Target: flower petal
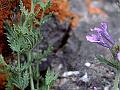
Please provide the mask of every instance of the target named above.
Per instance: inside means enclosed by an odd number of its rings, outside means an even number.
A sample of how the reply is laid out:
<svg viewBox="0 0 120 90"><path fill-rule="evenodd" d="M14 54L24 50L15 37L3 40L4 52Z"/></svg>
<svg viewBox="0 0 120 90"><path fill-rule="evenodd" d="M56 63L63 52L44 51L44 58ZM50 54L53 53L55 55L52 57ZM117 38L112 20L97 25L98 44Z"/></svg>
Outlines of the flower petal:
<svg viewBox="0 0 120 90"><path fill-rule="evenodd" d="M104 34L109 35L107 31L107 27L108 29L107 23L102 22L100 25L101 26L95 27L91 30L93 31L97 31L97 33L106 33Z"/></svg>
<svg viewBox="0 0 120 90"><path fill-rule="evenodd" d="M120 61L120 51L117 55L118 60Z"/></svg>
<svg viewBox="0 0 120 90"><path fill-rule="evenodd" d="M104 40L112 44L114 44L115 43L114 40L112 39L112 36L108 34L106 34L107 33L101 32L101 35L104 38ZM106 40L105 39L106 39Z"/></svg>
<svg viewBox="0 0 120 90"><path fill-rule="evenodd" d="M107 31L108 27L107 23L103 22L102 22L99 28L101 28L103 32L107 35L109 35Z"/></svg>
<svg viewBox="0 0 120 90"><path fill-rule="evenodd" d="M108 27L107 23L103 22L102 22L100 26L104 31L106 31Z"/></svg>
<svg viewBox="0 0 120 90"><path fill-rule="evenodd" d="M97 27L93 27L95 28L91 30L96 31L99 33L99 32L103 32L103 29Z"/></svg>
<svg viewBox="0 0 120 90"><path fill-rule="evenodd" d="M93 34L91 35L87 35L86 38L88 41L93 42L100 42L98 37L96 36L98 35Z"/></svg>

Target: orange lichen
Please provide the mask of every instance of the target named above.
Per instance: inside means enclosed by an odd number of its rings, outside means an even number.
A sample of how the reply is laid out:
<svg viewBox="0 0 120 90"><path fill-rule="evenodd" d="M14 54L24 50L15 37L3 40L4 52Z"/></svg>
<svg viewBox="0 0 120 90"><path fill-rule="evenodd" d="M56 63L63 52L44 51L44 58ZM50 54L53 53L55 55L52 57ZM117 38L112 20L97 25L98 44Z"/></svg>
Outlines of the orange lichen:
<svg viewBox="0 0 120 90"><path fill-rule="evenodd" d="M56 7L52 8L55 9L57 8L57 12L55 12L55 14L60 21L61 22L63 22L67 20L68 18L70 21L71 27L76 27L78 25L80 17L72 12L71 10L70 12L70 4L68 0L60 0L56 1Z"/></svg>
<svg viewBox="0 0 120 90"><path fill-rule="evenodd" d="M76 27L78 24L80 17L72 12L70 10L70 5L68 0L51 0L52 2L51 7L46 10L45 14L48 14L50 12L54 13L54 14L58 19L61 23L69 19L71 26L72 27ZM31 0L23 0L24 5L26 6L28 10L31 8ZM35 11L38 9L40 9L41 12L37 15L37 18L40 19L41 18L42 10L40 6L40 5L37 4L35 7ZM46 1L47 0L43 0L45 4Z"/></svg>
<svg viewBox="0 0 120 90"><path fill-rule="evenodd" d="M0 0L0 54L3 53L4 55L5 49L5 48L9 49L8 48L5 37L4 32L5 32L3 26L3 22L7 19L11 20L10 19L10 17L8 17L12 14L11 11L12 13L11 9L13 9L13 6L15 8L18 2L18 0Z"/></svg>
<svg viewBox="0 0 120 90"><path fill-rule="evenodd" d="M3 27L3 22L7 19L11 20L10 19L10 15L12 14L12 9L15 8L18 2L18 0L0 0L0 55L1 53L5 56L3 57L8 56L10 50L9 49L7 42L6 37L4 33L5 33L5 31ZM5 73L0 73L0 90L4 90L6 82L6 78L7 74ZM0 67L1 69L1 64Z"/></svg>
<svg viewBox="0 0 120 90"><path fill-rule="evenodd" d="M0 90L4 90L6 83L6 76L8 76L4 73L2 74L0 74Z"/></svg>
<svg viewBox="0 0 120 90"><path fill-rule="evenodd" d="M99 15L105 17L108 15L101 9L92 5L93 0L85 0L88 11L88 13L94 15L94 14ZM99 2L100 2L100 0L96 0Z"/></svg>

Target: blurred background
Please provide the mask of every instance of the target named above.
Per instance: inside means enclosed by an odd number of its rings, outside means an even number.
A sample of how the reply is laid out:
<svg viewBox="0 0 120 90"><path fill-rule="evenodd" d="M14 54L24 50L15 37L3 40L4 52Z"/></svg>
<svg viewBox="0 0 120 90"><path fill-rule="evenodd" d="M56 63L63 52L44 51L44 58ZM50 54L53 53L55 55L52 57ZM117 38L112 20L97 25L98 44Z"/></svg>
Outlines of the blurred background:
<svg viewBox="0 0 120 90"><path fill-rule="evenodd" d="M90 33L90 29L95 27L93 26L98 26L101 22L105 22L108 23L108 32L112 35L114 40L119 43L120 35L120 15L119 0L62 0L56 1L58 0L52 0L53 4L49 10L47 11L50 12L54 12L54 15L48 22L43 25L41 30L43 35L43 39L42 43L38 44L36 48L34 48L34 51L43 50L47 48L50 43L54 48L53 52L48 56L47 61L43 62L39 67L43 69L40 71L44 71L49 66L54 70L59 73L59 77L54 85L52 90L93 90L94 87L96 87L100 90L112 90L113 82L116 73L114 69L105 65L99 63L95 56L96 54L103 55L109 58L110 54L109 50L103 47L93 43L88 42L85 37ZM0 49L0 53L2 53L6 60L10 58L11 56L10 49L7 44L6 39L6 37L2 34L5 32L2 25L3 25L3 20L9 19L11 22L11 20L15 20L15 16L18 5L18 0L8 0L11 1L5 0L0 0ZM4 75L0 74L0 86L4 85ZM29 1L31 0L23 0L24 4L29 8Z"/></svg>

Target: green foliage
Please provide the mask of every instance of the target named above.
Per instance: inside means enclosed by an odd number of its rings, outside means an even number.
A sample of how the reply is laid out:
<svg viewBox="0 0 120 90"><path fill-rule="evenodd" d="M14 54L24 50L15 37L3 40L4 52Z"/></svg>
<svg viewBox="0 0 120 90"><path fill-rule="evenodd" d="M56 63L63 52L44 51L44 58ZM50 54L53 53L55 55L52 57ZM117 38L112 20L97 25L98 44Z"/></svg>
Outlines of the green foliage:
<svg viewBox="0 0 120 90"><path fill-rule="evenodd" d="M50 17L54 14L51 13L47 15L43 17L43 18L40 23L40 24L44 24L49 21L47 20L50 20Z"/></svg>
<svg viewBox="0 0 120 90"><path fill-rule="evenodd" d="M36 80L40 79L40 74L38 73L39 71L38 67L39 69L39 64L41 64L44 59L42 58L47 58L47 57L51 52L53 48L50 46L49 46L46 51L45 49L43 53L40 52L36 53L38 52L33 52L32 55L34 60L35 60L36 65L37 66L33 67L33 72L34 70L33 74L33 78Z"/></svg>
<svg viewBox="0 0 120 90"><path fill-rule="evenodd" d="M44 16L45 11L49 8L51 3L50 0L46 0L48 1L45 3L42 2L42 0L33 0L32 4L31 5L31 9L30 11L26 10L25 6L23 6L22 0L20 0L20 12L21 10L20 22L15 22L11 27L7 21L4 22L4 27L7 31L6 35L9 43L9 45L14 52L14 54L17 54L17 63L15 63L15 65L11 63L10 64L6 64L2 56L0 54L0 64L1 64L5 65L1 68L0 67L0 72L6 72L10 73L7 79L8 82L6 86L7 87L6 90L13 90L14 86L20 89L21 90L25 90L25 89L30 83L31 90L49 90L52 85L57 78L57 74L55 74L55 72L48 70L46 74L45 79L43 79L43 81L44 83L42 87L39 82L40 82L40 75L39 71L40 71L39 65L43 59L44 58L46 58L48 54L50 54L52 50L52 48L49 44L49 46L43 53L33 52L32 51L35 46L42 40L42 34L38 31L36 27L34 27L35 24L39 24L40 26L48 21L52 14L51 14ZM41 8L42 6L43 11L42 15L41 20L37 20L36 18L37 14L41 11L40 10L39 8L36 12L34 12L34 8L36 4L40 4ZM21 62L21 58L20 57L22 54L27 56L26 60L23 61L25 62ZM34 80L36 80L37 84L34 83ZM44 88L44 89L41 88L45 87ZM36 86L38 87L33 87Z"/></svg>
<svg viewBox="0 0 120 90"><path fill-rule="evenodd" d="M51 4L50 0L46 0L46 3L42 2L42 0L33 0L35 4L36 2L39 3L43 10L44 11L49 8Z"/></svg>
<svg viewBox="0 0 120 90"><path fill-rule="evenodd" d="M26 70L24 73L23 72L21 76L18 75L17 77L16 75L13 77L12 78L13 84L20 89L23 90L28 86L29 82L29 74ZM12 76L13 76L13 75L12 74Z"/></svg>
<svg viewBox="0 0 120 90"><path fill-rule="evenodd" d="M21 52L25 52L27 49L27 51L33 48L34 46L38 41L38 39L42 39L42 36L37 29L36 31L34 27L33 28L33 23L40 24L40 25L48 21L52 14L47 15L45 16L39 21L35 18L36 16L39 12L40 11L36 11L35 13L31 11L32 12L28 12L23 5L22 1L20 0L20 9L21 11L20 24L18 23L16 23L12 26L14 27L10 27L7 22L4 23L4 27L7 31L6 35L7 35L8 40L9 44L13 51L23 53ZM40 0L39 2L45 10L46 9L47 9L50 4L50 1L48 0L46 4L45 4Z"/></svg>
<svg viewBox="0 0 120 90"><path fill-rule="evenodd" d="M54 83L58 77L58 76L54 71L50 71L50 69L48 69L45 77L44 82L43 80L44 83L40 89L38 90L50 90L51 87Z"/></svg>
<svg viewBox="0 0 120 90"><path fill-rule="evenodd" d="M27 51L33 48L34 46L34 45L39 41L37 40L41 38L41 34L38 34L40 33L36 30L32 29L28 30L30 29L27 27L16 25L13 26L13 28L10 28L10 27L6 21L4 24L4 26L8 33L6 33L8 40L10 46L13 51L22 53L23 52Z"/></svg>
<svg viewBox="0 0 120 90"><path fill-rule="evenodd" d="M115 54L112 52L111 52L113 56L113 59L111 59L109 60L104 57L99 55L98 57L98 55L96 56L99 61L104 64L112 67L116 69L117 71L114 82L114 87L113 85L114 90L118 90L119 84L120 70L120 61L117 60L116 57L114 57Z"/></svg>
<svg viewBox="0 0 120 90"><path fill-rule="evenodd" d="M54 71L50 71L50 69L48 69L48 70L45 77L45 85L49 86L50 87L53 85L58 76ZM50 89L50 88L49 87L49 89Z"/></svg>
<svg viewBox="0 0 120 90"><path fill-rule="evenodd" d="M29 82L29 73L26 71L22 73L20 77L18 74L16 74L12 73L8 78L8 81L6 90L13 90L14 85L15 86L21 90L23 90L28 86Z"/></svg>
<svg viewBox="0 0 120 90"><path fill-rule="evenodd" d="M0 67L0 73L7 73L9 71L8 66L4 60L3 56L1 54L0 57L0 65L4 65Z"/></svg>
<svg viewBox="0 0 120 90"><path fill-rule="evenodd" d="M7 79L7 81L6 90L13 90L14 88L12 81L12 78L9 76Z"/></svg>
<svg viewBox="0 0 120 90"><path fill-rule="evenodd" d="M28 69L30 65L31 66L32 65L32 61L27 61L29 62L23 62L25 63L21 64L21 71L24 71Z"/></svg>
<svg viewBox="0 0 120 90"><path fill-rule="evenodd" d="M45 49L42 54L42 52L38 52L37 54L37 52L33 52L32 54L33 58L34 59L38 62L41 62L44 57L45 59L48 55L49 54L50 54L53 48L51 47L53 46L49 46L46 51Z"/></svg>
<svg viewBox="0 0 120 90"><path fill-rule="evenodd" d="M5 62L2 55L0 55L0 64L4 64Z"/></svg>
<svg viewBox="0 0 120 90"><path fill-rule="evenodd" d="M98 60L102 63L110 66L118 70L119 72L120 70L120 62L117 60L109 60L102 56L97 56L99 55L96 56Z"/></svg>

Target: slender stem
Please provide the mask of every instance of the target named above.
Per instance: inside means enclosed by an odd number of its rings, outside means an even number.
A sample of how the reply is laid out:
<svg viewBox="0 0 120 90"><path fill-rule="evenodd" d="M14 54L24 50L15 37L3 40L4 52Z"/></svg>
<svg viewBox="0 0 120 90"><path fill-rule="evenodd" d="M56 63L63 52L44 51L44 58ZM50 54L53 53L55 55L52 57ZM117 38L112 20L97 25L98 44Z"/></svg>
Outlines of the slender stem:
<svg viewBox="0 0 120 90"><path fill-rule="evenodd" d="M32 69L30 65L29 69L30 77L31 89L32 90L34 90L34 84L32 74Z"/></svg>
<svg viewBox="0 0 120 90"><path fill-rule="evenodd" d="M120 74L118 72L115 77L114 84L114 90L119 90L118 86L119 84L119 80Z"/></svg>
<svg viewBox="0 0 120 90"><path fill-rule="evenodd" d="M31 12L34 13L34 7L33 0L31 0Z"/></svg>
<svg viewBox="0 0 120 90"><path fill-rule="evenodd" d="M17 54L18 58L18 62L19 72L20 70L20 53L18 52Z"/></svg>
<svg viewBox="0 0 120 90"><path fill-rule="evenodd" d="M47 89L47 90L51 89L50 88L48 84Z"/></svg>
<svg viewBox="0 0 120 90"><path fill-rule="evenodd" d="M33 77L32 72L32 67L30 65L29 68L30 80L31 90L35 90L34 87ZM31 61L31 51L29 51L28 54L28 60Z"/></svg>
<svg viewBox="0 0 120 90"><path fill-rule="evenodd" d="M41 28L41 26L43 19L45 12L44 10L43 10L40 21L40 27L38 28ZM38 41L33 47L31 50L39 43Z"/></svg>
<svg viewBox="0 0 120 90"><path fill-rule="evenodd" d="M39 90L39 62L38 62L36 67L37 71L37 79L38 77L37 82L37 90Z"/></svg>
<svg viewBox="0 0 120 90"><path fill-rule="evenodd" d="M18 59L17 57L18 61L18 66L19 78L19 82L20 80L20 75L21 77L20 69L21 71L20 60L20 53L18 51L17 55Z"/></svg>
<svg viewBox="0 0 120 90"><path fill-rule="evenodd" d="M40 28L42 23L44 17L45 11L46 10L43 10L40 21Z"/></svg>

